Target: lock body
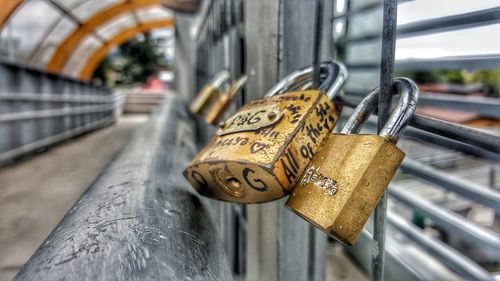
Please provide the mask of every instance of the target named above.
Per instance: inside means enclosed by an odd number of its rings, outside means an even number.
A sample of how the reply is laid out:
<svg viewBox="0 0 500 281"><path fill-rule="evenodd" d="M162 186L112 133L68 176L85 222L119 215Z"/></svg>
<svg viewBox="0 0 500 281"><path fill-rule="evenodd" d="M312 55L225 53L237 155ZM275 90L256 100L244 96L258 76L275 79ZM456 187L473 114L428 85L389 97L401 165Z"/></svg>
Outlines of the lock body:
<svg viewBox="0 0 500 281"><path fill-rule="evenodd" d="M213 104L211 108L207 110L205 117L205 120L208 124L217 125L220 120L222 116L227 110L232 100L232 98L226 93L221 95L220 96Z"/></svg>
<svg viewBox="0 0 500 281"><path fill-rule="evenodd" d="M212 106L208 110L204 116L206 122L215 126L219 125L222 120L222 118L229 108L229 107L237 94L246 83L247 78L245 75L230 85L228 90L224 93L218 96L217 100L214 101Z"/></svg>
<svg viewBox="0 0 500 281"><path fill-rule="evenodd" d="M286 203L286 207L331 236L348 245L353 245L369 217L400 165L405 155L395 144L394 140L375 135L358 135L330 134L328 138L317 152L316 156L309 164Z"/></svg>
<svg viewBox="0 0 500 281"><path fill-rule="evenodd" d="M219 94L219 90L215 87L211 85L206 85L200 92L193 102L190 104L190 108L191 112L204 116L210 107L211 103L212 104Z"/></svg>
<svg viewBox="0 0 500 281"><path fill-rule="evenodd" d="M234 202L249 203L255 203L271 201L285 196L295 184L321 144L331 131L336 122L340 110L339 106L334 106L328 98L318 90L292 92L253 101L241 108L234 116L227 120L218 133L196 157L184 171L184 175L193 186L203 195L216 199Z"/></svg>

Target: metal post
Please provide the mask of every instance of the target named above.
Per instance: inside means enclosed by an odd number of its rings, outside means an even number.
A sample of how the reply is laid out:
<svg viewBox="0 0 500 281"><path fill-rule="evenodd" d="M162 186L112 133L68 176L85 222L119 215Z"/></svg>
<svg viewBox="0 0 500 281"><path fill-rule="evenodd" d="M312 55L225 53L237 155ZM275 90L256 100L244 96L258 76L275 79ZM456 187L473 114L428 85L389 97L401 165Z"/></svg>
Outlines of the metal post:
<svg viewBox="0 0 500 281"><path fill-rule="evenodd" d="M381 55L380 82L380 90L378 106L378 130L379 132L389 117L390 106L391 102L391 91L392 87L394 66L397 16L397 0L385 0L383 8L382 54ZM384 259L385 237L385 221L387 209L387 196L384 194L374 212L374 228L372 256L372 280L383 280Z"/></svg>
<svg viewBox="0 0 500 281"><path fill-rule="evenodd" d="M313 37L314 42L313 63L312 61L313 69L313 88L318 88L320 84L320 70L321 44L322 26L323 22L322 17L322 7L323 5L322 0L316 0L315 11L315 22L314 39Z"/></svg>

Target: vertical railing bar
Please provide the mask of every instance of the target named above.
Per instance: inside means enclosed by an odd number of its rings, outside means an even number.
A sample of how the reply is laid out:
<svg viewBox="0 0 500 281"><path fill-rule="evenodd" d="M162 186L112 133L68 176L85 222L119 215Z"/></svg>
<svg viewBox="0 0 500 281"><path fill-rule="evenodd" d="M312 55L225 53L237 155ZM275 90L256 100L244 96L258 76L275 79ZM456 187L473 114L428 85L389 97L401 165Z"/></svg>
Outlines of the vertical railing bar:
<svg viewBox="0 0 500 281"><path fill-rule="evenodd" d="M315 0L315 21L314 40L313 63L312 61L313 69L313 88L317 89L320 84L320 61L321 53L320 55L321 48L321 44L322 26L323 22L322 18L322 12L323 0Z"/></svg>
<svg viewBox="0 0 500 281"><path fill-rule="evenodd" d="M395 54L396 27L397 17L397 0L384 0L383 7L382 51L381 56L380 81L380 90L378 106L378 131L380 131L389 117L390 106L391 102L391 93L393 77ZM384 269L385 236L387 204L387 197L385 193L376 208L374 214L374 238L372 252L372 280L378 281L383 279Z"/></svg>

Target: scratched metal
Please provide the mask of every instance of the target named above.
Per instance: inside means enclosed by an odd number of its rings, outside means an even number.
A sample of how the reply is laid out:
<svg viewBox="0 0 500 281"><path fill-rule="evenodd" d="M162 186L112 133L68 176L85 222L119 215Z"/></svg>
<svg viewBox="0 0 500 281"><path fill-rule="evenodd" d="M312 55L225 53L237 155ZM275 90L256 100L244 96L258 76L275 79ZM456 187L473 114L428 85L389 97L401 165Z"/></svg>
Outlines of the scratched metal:
<svg viewBox="0 0 500 281"><path fill-rule="evenodd" d="M144 128L140 130L121 153L85 193L16 276L14 280L232 280L231 272L216 228L206 206L190 188L180 172L193 152L193 127L186 114L187 106L174 97L168 97L165 103Z"/></svg>

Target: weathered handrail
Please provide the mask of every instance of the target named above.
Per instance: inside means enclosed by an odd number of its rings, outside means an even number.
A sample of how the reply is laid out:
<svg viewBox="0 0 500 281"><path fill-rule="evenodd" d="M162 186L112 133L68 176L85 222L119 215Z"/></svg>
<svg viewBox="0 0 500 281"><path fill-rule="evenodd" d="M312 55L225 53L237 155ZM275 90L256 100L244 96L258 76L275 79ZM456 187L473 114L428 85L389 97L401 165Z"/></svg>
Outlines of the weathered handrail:
<svg viewBox="0 0 500 281"><path fill-rule="evenodd" d="M188 119L185 105L180 99L169 96L147 125L140 130L122 152L85 193L16 276L14 280L232 280L231 272L214 224L209 215L206 206L190 189L182 176L181 171L194 149L192 143L194 139L192 124Z"/></svg>

